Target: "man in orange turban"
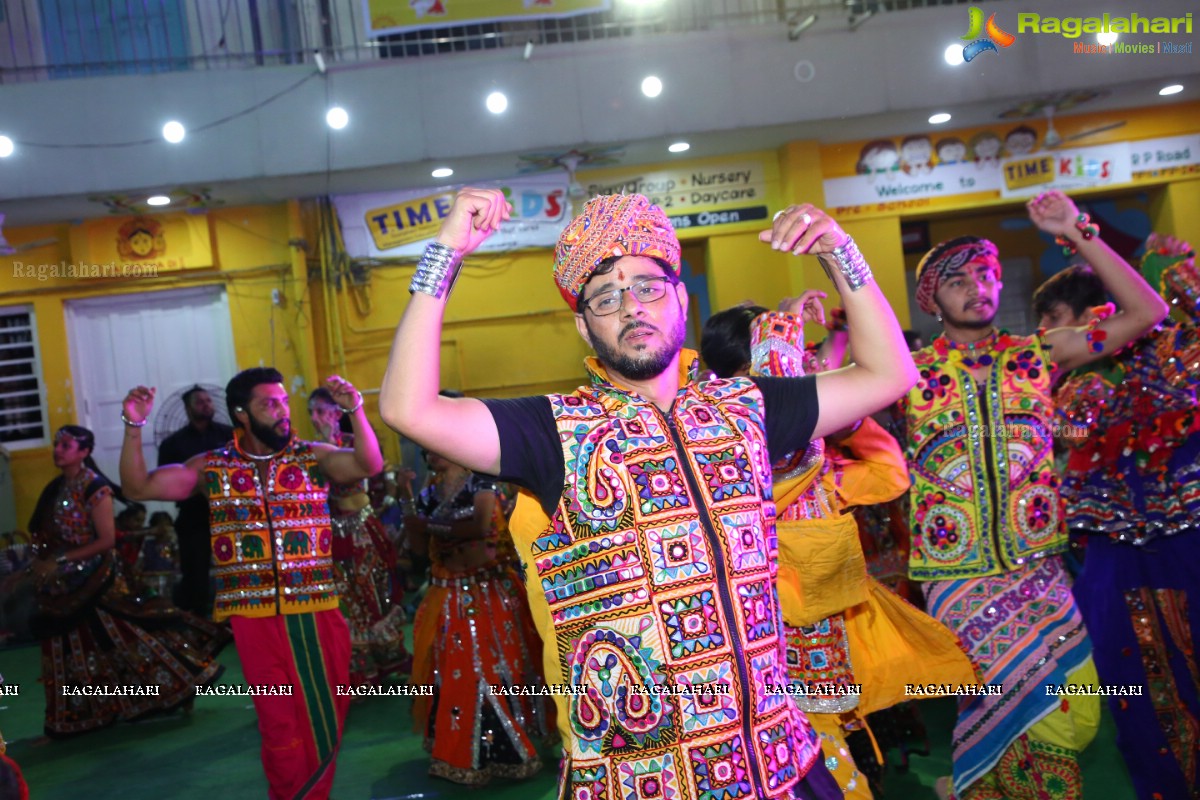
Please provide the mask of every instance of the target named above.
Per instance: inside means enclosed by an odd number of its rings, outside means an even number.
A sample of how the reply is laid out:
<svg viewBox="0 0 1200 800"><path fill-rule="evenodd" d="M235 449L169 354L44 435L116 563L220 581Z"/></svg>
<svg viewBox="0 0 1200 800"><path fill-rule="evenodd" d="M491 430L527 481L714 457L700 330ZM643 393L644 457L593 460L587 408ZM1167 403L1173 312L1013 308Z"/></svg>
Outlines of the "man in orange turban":
<svg viewBox="0 0 1200 800"><path fill-rule="evenodd" d="M818 738L788 692L777 588L777 552L770 462L895 400L917 378L900 327L853 241L823 212L807 204L786 208L759 237L777 250L818 255L827 262L844 302L858 364L839 372L801 378L697 380L695 353L683 349L689 298L679 279L679 243L664 213L639 194L594 198L564 231L556 249L554 280L575 314L576 328L597 354L586 362L592 381L572 392L506 400L438 397L440 322L459 262L512 212L498 191L463 189L417 270L381 391L381 415L390 426L457 463L523 487L510 527L526 573L531 611L545 644L546 682L571 687L555 697L565 754L560 772L563 796L732 796L774 799L841 800L841 791L821 759Z"/></svg>

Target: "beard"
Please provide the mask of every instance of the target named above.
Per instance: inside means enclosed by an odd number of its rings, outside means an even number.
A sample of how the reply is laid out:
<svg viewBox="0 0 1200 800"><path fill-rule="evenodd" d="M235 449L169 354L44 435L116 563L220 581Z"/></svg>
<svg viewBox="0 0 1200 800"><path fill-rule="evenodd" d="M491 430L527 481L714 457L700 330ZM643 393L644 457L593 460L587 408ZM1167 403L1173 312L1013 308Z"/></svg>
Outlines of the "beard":
<svg viewBox="0 0 1200 800"><path fill-rule="evenodd" d="M638 321L631 322L623 328L617 338L617 346L610 345L593 331L589 320L585 320L590 339L599 361L610 371L631 380L638 381L648 380L656 377L666 370L680 350L686 338L686 323L682 316L677 321L670 333L665 344L657 350L646 350L634 355L625 354L619 348L620 339L636 330L643 328L660 331L647 323Z"/></svg>
<svg viewBox="0 0 1200 800"><path fill-rule="evenodd" d="M291 439L290 420L279 420L275 426L264 425L251 415L249 415L250 433L272 451L277 451L281 450L288 445ZM278 431L281 426L285 432L281 434Z"/></svg>
<svg viewBox="0 0 1200 800"><path fill-rule="evenodd" d="M945 308L940 305L938 307L944 322L962 329L973 330L985 330L992 327L997 313L994 305L989 308L990 314L983 318L966 318L958 317L951 313L947 312Z"/></svg>

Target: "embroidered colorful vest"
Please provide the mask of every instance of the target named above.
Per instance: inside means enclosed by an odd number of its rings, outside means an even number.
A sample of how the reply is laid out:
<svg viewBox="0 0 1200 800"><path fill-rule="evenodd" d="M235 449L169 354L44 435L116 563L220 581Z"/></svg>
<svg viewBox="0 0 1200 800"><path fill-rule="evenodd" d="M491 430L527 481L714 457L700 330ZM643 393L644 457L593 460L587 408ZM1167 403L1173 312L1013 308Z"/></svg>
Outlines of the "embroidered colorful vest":
<svg viewBox="0 0 1200 800"><path fill-rule="evenodd" d="M1200 522L1200 413L1197 409L1197 388L1200 378L1195 366L1200 360L1200 334L1194 325L1169 320L1112 356L1074 371L1061 381L1055 391L1059 441L1069 452L1061 490L1066 504L1068 529L1074 533L1111 536L1112 540L1142 546L1159 537L1195 530Z"/></svg>
<svg viewBox="0 0 1200 800"><path fill-rule="evenodd" d="M916 580L936 580L997 575L1035 559L1062 553L1067 547L1063 506L1053 459L1051 377L1052 364L1038 336L1012 336L1002 331L989 355L995 360L985 385L977 388L959 353L940 336L932 346L913 354L921 378L905 398L909 436L906 453L912 479L910 577Z"/></svg>
<svg viewBox="0 0 1200 800"><path fill-rule="evenodd" d="M561 796L573 798L680 797L726 800L788 797L820 753L816 735L783 688L787 683L776 581L777 548L761 393L747 379L684 384L668 415L647 401L610 385L595 366L593 386L550 398L566 465L562 499L541 533L522 532L520 507L514 517L514 535L523 551L532 612L545 639L547 683L560 680L581 692L559 700L566 751Z"/></svg>
<svg viewBox="0 0 1200 800"><path fill-rule="evenodd" d="M209 453L205 464L205 491L209 500L213 566L211 572L216 588L214 619L219 622L231 616L260 617L314 612L338 607L331 556L332 537L326 481L317 464L314 451L308 443L296 440L267 463L268 482L264 488L256 462L242 453L234 443Z"/></svg>

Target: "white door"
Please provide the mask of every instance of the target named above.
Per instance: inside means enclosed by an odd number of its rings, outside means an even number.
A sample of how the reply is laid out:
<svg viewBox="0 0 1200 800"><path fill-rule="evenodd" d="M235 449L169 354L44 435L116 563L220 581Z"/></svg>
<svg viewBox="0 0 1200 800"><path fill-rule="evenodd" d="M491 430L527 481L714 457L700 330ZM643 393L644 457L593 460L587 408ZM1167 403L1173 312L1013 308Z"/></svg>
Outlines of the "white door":
<svg viewBox="0 0 1200 800"><path fill-rule="evenodd" d="M163 401L176 392L201 382L223 387L237 371L228 300L223 287L213 286L127 295L114 295L68 301L65 310L78 423L95 432L96 444L93 456L101 469L112 481L119 482L119 458L123 437L121 403L130 388L142 384L156 388L156 405L143 432L143 450L149 469L157 465L157 446L153 434ZM167 510L174 514L173 504L148 504L149 511Z"/></svg>

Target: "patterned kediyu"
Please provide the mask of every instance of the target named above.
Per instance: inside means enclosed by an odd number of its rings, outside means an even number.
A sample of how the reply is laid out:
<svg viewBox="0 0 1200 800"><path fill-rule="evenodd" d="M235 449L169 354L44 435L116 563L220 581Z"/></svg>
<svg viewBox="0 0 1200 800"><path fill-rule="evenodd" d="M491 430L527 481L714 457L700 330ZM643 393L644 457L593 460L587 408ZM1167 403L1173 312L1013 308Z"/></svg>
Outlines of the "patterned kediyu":
<svg viewBox="0 0 1200 800"><path fill-rule="evenodd" d="M913 355L920 377L905 400L909 440L906 454L913 481L909 576L924 583L928 612L959 635L986 684L1005 686L1004 696L968 698L961 702L953 742L954 792L967 799L1015 796L1078 798L1082 785L1075 755L1094 735L1098 703L1079 701L1064 709L1038 689L1046 683L1089 683L1095 676L1089 641L1060 556L1067 548L1062 501L1053 460L1050 383L1053 366L1041 337L994 332L972 349L959 347L943 336ZM1053 777L1029 796L1012 784L1014 753L1021 753L1036 781ZM987 377L978 383L969 368L981 368L984 354L992 361Z"/></svg>
<svg viewBox="0 0 1200 800"><path fill-rule="evenodd" d="M1040 338L1014 336L1002 331L987 338L968 355L943 337L913 356L921 377L907 399L909 439L907 456L913 476L911 578L923 580L991 575L1067 550L1062 507L1053 460L1053 438L1045 409L1049 407L1051 366ZM966 369L969 359L981 363L984 355L995 364L985 384L978 386Z"/></svg>
<svg viewBox="0 0 1200 800"><path fill-rule="evenodd" d="M790 698L771 690L787 683L776 583L777 549L762 396L749 379L695 382L693 354L684 351L680 358L693 368L669 413L611 383L602 367L589 358L593 386L549 397L565 461L566 490L549 519L523 494L512 523L519 549L532 555L526 566L530 600L563 682L588 689L560 709L559 720L567 720L564 796L642 798L785 798L819 757L818 738ZM660 695L637 692L654 686L685 687L720 686L724 693Z"/></svg>
<svg viewBox="0 0 1200 800"><path fill-rule="evenodd" d="M268 462L265 494L257 465L235 443L209 453L205 465L204 488L210 502L214 581L217 588L213 619L220 621L232 616L265 617L338 609L332 559L332 528L327 498L327 485L310 444L295 439Z"/></svg>

